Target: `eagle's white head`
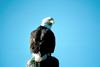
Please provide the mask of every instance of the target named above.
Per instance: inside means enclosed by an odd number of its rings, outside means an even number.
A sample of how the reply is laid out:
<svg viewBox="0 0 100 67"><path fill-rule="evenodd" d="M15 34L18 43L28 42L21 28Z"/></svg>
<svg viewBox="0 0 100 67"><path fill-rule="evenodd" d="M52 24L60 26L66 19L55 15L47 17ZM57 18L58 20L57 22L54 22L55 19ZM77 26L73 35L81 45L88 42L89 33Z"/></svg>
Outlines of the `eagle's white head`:
<svg viewBox="0 0 100 67"><path fill-rule="evenodd" d="M46 27L50 29L51 27L54 23L54 19L51 17L47 17L43 19L41 25L42 26Z"/></svg>

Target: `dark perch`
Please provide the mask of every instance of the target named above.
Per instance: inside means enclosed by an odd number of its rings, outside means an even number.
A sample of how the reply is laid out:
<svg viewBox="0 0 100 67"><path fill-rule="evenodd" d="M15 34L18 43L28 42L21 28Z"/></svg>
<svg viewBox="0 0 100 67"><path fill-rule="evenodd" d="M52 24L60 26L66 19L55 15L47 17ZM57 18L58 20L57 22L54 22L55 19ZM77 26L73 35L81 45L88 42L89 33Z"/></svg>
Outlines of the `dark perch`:
<svg viewBox="0 0 100 67"><path fill-rule="evenodd" d="M30 61L28 66L26 67L59 67L59 62L57 58L50 56L48 56L46 60L39 62L35 62L34 59Z"/></svg>

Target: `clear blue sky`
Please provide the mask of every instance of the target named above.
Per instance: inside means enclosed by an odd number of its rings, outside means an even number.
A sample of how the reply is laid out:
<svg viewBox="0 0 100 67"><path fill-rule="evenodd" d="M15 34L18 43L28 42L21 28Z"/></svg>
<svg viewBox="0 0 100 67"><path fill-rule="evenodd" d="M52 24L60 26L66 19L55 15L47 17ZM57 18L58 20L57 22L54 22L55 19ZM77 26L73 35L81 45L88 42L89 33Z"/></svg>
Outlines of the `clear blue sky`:
<svg viewBox="0 0 100 67"><path fill-rule="evenodd" d="M29 40L30 32L35 29L40 25L41 21L44 17L50 16L54 18L56 22L52 28L53 32L54 31L56 38L56 46L55 51L53 55L58 58L60 63L60 67L100 67L100 0L0 0L0 67L25 67L27 61L31 56L29 49Z"/></svg>

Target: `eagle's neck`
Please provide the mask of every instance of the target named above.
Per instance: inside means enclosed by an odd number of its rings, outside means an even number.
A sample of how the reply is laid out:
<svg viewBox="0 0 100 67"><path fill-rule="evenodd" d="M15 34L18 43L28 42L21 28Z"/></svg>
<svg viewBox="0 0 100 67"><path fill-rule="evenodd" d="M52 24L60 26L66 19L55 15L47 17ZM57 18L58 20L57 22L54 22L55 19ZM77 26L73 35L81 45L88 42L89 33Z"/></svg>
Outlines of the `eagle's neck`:
<svg viewBox="0 0 100 67"><path fill-rule="evenodd" d="M47 24L42 24L40 25L49 29L51 29L51 26Z"/></svg>

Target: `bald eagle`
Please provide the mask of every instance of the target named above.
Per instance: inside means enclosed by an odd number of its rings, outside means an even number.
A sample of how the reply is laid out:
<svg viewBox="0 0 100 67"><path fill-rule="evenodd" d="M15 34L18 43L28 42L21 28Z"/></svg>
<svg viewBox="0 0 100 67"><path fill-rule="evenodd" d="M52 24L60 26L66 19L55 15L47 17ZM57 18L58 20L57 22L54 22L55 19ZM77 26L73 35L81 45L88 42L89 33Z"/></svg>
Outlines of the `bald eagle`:
<svg viewBox="0 0 100 67"><path fill-rule="evenodd" d="M58 65L58 60L50 55L52 54L50 53L53 53L55 48L55 36L51 29L51 28L54 23L54 19L50 17L48 17L43 19L41 24L40 25L37 29L32 31L30 35L30 50L32 54L33 57L32 58L28 63L28 66L32 64L33 62L33 64L32 67L36 67L34 66L35 64L34 63L37 63L39 65L40 63L40 66L38 67L45 67L45 65L48 67L55 67L51 65ZM54 66L57 67L59 66Z"/></svg>
<svg viewBox="0 0 100 67"><path fill-rule="evenodd" d="M48 17L44 19L43 18L41 25L35 30L31 32L30 41L30 51L33 53L39 53L40 51L41 55L42 56L49 53L53 53L54 52L55 44L55 38L54 34L51 30L51 27L54 22L53 18L49 17Z"/></svg>

